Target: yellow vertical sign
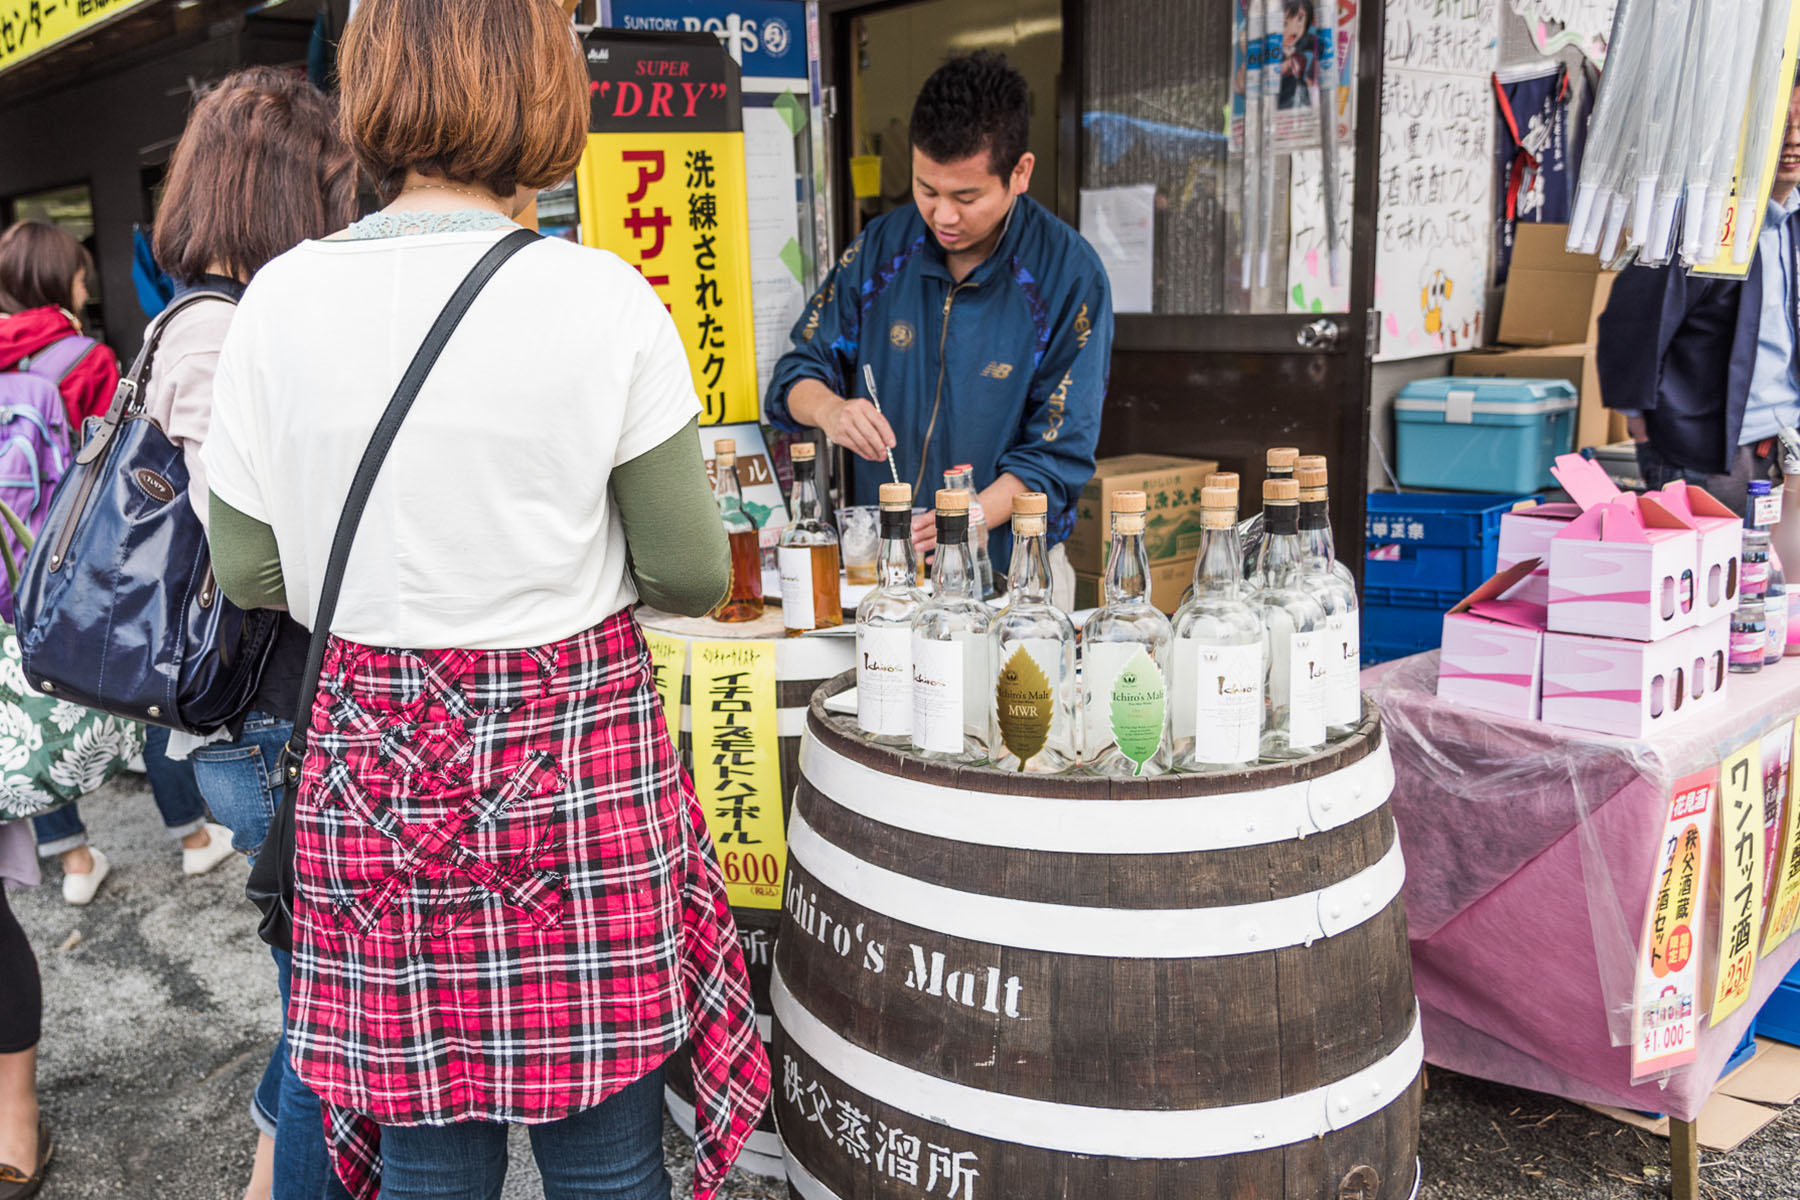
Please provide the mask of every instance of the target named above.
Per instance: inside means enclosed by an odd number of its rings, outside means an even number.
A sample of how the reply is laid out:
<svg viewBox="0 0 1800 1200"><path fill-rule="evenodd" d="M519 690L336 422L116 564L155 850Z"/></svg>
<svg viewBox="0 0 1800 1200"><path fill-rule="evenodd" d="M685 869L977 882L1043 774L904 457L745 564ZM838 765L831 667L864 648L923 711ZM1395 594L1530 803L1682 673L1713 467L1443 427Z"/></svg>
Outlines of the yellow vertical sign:
<svg viewBox="0 0 1800 1200"><path fill-rule="evenodd" d="M1720 877L1720 934L1716 983L1709 1021L1715 1026L1744 1002L1749 994L1753 975L1762 896L1763 832L1760 740L1754 740L1722 763L1719 814L1721 872Z"/></svg>
<svg viewBox="0 0 1800 1200"><path fill-rule="evenodd" d="M702 425L756 421L759 417L750 277L744 141L742 133L645 131L590 133L576 176L583 242L615 252L647 278L672 314L687 352L696 390L704 406Z"/></svg>
<svg viewBox="0 0 1800 1200"><path fill-rule="evenodd" d="M651 658L654 685L662 706L664 717L671 739L679 743L682 680L686 667L687 642L681 638L646 626L643 633Z"/></svg>
<svg viewBox="0 0 1800 1200"><path fill-rule="evenodd" d="M1793 932L1800 909L1800 822L1796 815L1800 807L1800 790L1790 785L1777 856L1772 860L1775 877L1769 914L1762 947L1762 954L1767 955ZM1800 750L1800 720L1796 720L1795 747Z"/></svg>
<svg viewBox="0 0 1800 1200"><path fill-rule="evenodd" d="M780 906L786 854L780 781L774 643L760 640L694 642L692 646L690 698L694 782L733 906L774 909Z"/></svg>

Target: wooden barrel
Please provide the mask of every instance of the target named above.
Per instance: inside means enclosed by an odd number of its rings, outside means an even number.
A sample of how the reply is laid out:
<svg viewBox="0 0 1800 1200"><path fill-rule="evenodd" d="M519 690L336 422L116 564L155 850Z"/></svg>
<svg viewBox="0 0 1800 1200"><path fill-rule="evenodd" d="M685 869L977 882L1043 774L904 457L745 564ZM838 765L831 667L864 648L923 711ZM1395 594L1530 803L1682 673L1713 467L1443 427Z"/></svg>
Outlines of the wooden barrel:
<svg viewBox="0 0 1800 1200"><path fill-rule="evenodd" d="M789 867L773 978L775 1107L788 1161L790 1194L803 1200L1054 1197L1076 1200L1406 1200L1415 1190L1422 1048L1400 891L1404 868L1388 803L1393 768L1372 707L1354 736L1309 759L1228 775L1129 780L1033 776L931 763L867 743L823 702L852 683L847 674L814 696L802 752L802 777L789 820Z"/></svg>
<svg viewBox="0 0 1800 1200"><path fill-rule="evenodd" d="M811 695L824 682L854 665L854 639L836 636L785 637L779 607L772 607L758 621L727 625L704 618L682 618L640 607L638 617L647 632L679 639L687 650L683 655L679 716L668 719L684 765L693 772L691 646L698 641L760 641L772 645L781 801L785 819L799 775L800 747ZM771 1028L769 982L779 913L776 907L751 907L735 904L732 909L753 990L759 1028L767 1044ZM665 1075L665 1099L672 1118L691 1138L695 1127L694 1095L689 1050L685 1047L671 1060ZM785 1172L772 1110L752 1135L737 1163L742 1170L780 1179Z"/></svg>

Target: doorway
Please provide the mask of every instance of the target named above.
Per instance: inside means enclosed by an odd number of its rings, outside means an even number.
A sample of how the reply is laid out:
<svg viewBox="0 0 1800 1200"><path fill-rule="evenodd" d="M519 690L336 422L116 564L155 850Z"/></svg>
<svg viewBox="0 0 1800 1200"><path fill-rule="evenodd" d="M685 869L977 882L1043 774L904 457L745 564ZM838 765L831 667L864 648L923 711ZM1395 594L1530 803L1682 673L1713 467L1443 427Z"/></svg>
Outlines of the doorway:
<svg viewBox="0 0 1800 1200"><path fill-rule="evenodd" d="M949 57L982 49L999 52L1025 77L1033 97L1029 147L1037 160L1029 195L1055 212L1059 157L1057 117L1063 50L1062 0L913 0L907 3L869 5L845 10L837 26L841 33L838 83L848 119L838 123L843 203L839 213L846 245L872 218L911 203L911 157L908 125L915 95L927 77Z"/></svg>

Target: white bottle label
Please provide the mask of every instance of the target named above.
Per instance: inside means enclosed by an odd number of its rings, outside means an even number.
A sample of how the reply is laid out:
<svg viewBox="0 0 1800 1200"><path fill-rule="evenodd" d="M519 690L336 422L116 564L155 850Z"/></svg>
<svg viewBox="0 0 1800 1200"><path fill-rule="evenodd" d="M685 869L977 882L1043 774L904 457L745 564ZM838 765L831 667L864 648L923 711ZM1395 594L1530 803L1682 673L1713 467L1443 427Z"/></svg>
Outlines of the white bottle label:
<svg viewBox="0 0 1800 1200"><path fill-rule="evenodd" d="M1195 739L1195 758L1199 762L1221 764L1253 763L1259 758L1263 703L1263 660L1261 644L1234 646L1201 645L1185 638L1191 657L1193 708L1191 720Z"/></svg>
<svg viewBox="0 0 1800 1200"><path fill-rule="evenodd" d="M810 547L799 546L791 547L778 547L777 556L785 629L809 630L817 627L813 604L812 552Z"/></svg>
<svg viewBox="0 0 1800 1200"><path fill-rule="evenodd" d="M910 629L902 627L862 627L857 630L857 651L858 721L863 733L881 737L905 736L912 730L912 639Z"/></svg>
<svg viewBox="0 0 1800 1200"><path fill-rule="evenodd" d="M912 739L915 747L931 752L954 754L964 751L964 664L962 648L958 643L913 638L911 647L912 661Z"/></svg>
<svg viewBox="0 0 1800 1200"><path fill-rule="evenodd" d="M1360 623L1357 611L1332 615L1328 620L1328 644L1325 651L1330 655L1327 680L1326 721L1328 726L1353 726L1361 720L1360 668Z"/></svg>
<svg viewBox="0 0 1800 1200"><path fill-rule="evenodd" d="M1288 725L1286 730L1290 746L1296 749L1323 745L1326 739L1325 704L1325 684L1328 662L1323 652L1327 644L1326 635L1319 632L1291 634L1289 638L1287 661L1288 673Z"/></svg>

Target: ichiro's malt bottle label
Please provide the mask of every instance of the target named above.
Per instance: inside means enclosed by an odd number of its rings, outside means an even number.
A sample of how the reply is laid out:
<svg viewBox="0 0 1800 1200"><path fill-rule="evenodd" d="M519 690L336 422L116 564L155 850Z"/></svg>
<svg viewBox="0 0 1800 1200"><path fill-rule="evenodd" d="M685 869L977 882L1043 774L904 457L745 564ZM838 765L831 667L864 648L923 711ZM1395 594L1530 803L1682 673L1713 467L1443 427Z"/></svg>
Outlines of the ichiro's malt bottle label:
<svg viewBox="0 0 1800 1200"><path fill-rule="evenodd" d="M996 707L1001 740L1005 747L1019 762L1019 770L1024 771L1029 760L1042 750L1048 738L1054 713L1055 696L1052 684L1025 644L1018 644L1001 667L996 681Z"/></svg>
<svg viewBox="0 0 1800 1200"><path fill-rule="evenodd" d="M1135 773L1141 775L1145 765L1161 750L1166 723L1166 689L1163 674L1146 651L1140 647L1115 676L1110 691L1110 725L1112 736L1120 751L1136 768Z"/></svg>

